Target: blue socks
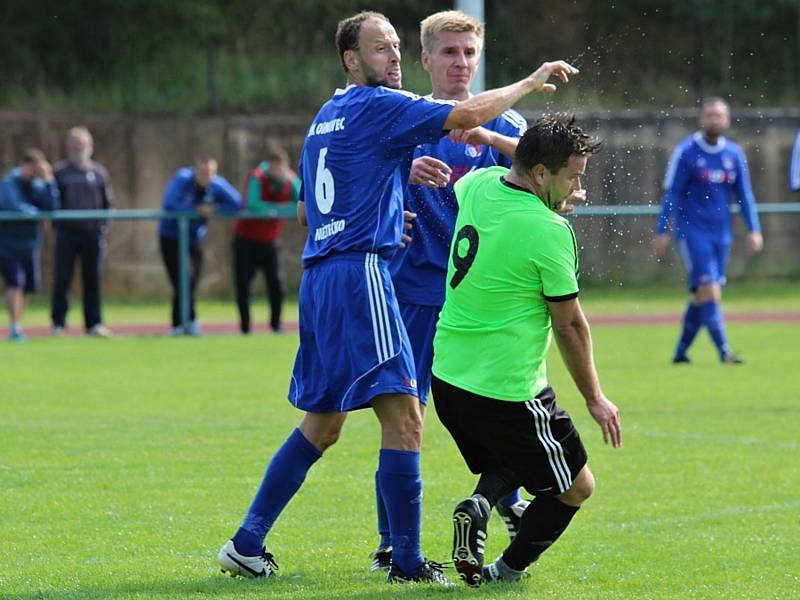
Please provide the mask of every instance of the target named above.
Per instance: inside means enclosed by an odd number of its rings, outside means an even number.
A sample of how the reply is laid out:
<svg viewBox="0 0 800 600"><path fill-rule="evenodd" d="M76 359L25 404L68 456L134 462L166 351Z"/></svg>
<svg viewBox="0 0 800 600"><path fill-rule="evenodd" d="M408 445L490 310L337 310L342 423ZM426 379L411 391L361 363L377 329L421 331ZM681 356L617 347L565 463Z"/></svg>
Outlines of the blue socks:
<svg viewBox="0 0 800 600"><path fill-rule="evenodd" d="M390 547L391 543L389 525L389 521L379 481L379 472L375 471L375 478L376 505L377 519L377 527L380 538L378 548L382 549Z"/></svg>
<svg viewBox="0 0 800 600"><path fill-rule="evenodd" d="M392 561L405 574L412 574L425 562L420 547L420 539L422 500L422 482L420 472L420 452L385 449L380 450L377 480L385 506L391 531Z"/></svg>
<svg viewBox="0 0 800 600"><path fill-rule="evenodd" d="M303 435L299 429L295 429L273 456L269 463L261 484L243 521L241 526L232 539L237 551L246 556L260 556L264 539L277 518L300 487L304 480L309 469L323 455Z"/></svg>
<svg viewBox="0 0 800 600"><path fill-rule="evenodd" d="M699 307L702 317L703 324L706 326L715 345L719 353L721 359L731 352L728 344L724 321L719 302L711 301L701 304Z"/></svg>
<svg viewBox="0 0 800 600"><path fill-rule="evenodd" d="M687 307L686 311L683 318L683 325L680 338L674 356L676 358L684 358L688 349L691 345L703 324L700 305L693 304L690 302Z"/></svg>
<svg viewBox="0 0 800 600"><path fill-rule="evenodd" d="M517 489L512 492L503 498L498 502L501 506L505 508L509 508L521 500L519 489Z"/></svg>

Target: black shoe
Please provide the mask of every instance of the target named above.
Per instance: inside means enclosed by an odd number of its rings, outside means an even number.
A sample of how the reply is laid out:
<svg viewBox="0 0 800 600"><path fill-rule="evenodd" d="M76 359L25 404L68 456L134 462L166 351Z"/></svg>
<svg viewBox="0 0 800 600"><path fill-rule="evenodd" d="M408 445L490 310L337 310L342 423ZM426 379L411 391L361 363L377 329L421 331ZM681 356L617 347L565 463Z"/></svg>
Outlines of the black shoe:
<svg viewBox="0 0 800 600"><path fill-rule="evenodd" d="M672 360L673 365L674 364L691 364L691 360L685 355L676 355Z"/></svg>
<svg viewBox="0 0 800 600"><path fill-rule="evenodd" d="M397 565L392 564L388 572L387 581L390 583L415 583L419 582L428 583L433 583L446 586L454 585L443 575L443 565L432 561L426 560L414 573L408 574L404 573Z"/></svg>
<svg viewBox="0 0 800 600"><path fill-rule="evenodd" d="M391 566L392 548L392 546L381 548L370 554L370 558L372 558L372 562L370 568L370 572L383 571L389 571Z"/></svg>
<svg viewBox="0 0 800 600"><path fill-rule="evenodd" d="M744 360L740 357L734 353L730 352L721 357L721 362L724 364L744 364Z"/></svg>
<svg viewBox="0 0 800 600"><path fill-rule="evenodd" d="M519 531L523 512L529 506L529 501L525 500L520 500L510 507L504 507L499 504L494 507L503 520L507 528L511 541L513 541Z"/></svg>
<svg viewBox="0 0 800 600"><path fill-rule="evenodd" d="M453 514L454 534L452 554L455 567L461 579L471 586L479 586L482 579L482 568L484 560L484 548L487 535L487 527L489 514L476 498L468 498L457 505Z"/></svg>

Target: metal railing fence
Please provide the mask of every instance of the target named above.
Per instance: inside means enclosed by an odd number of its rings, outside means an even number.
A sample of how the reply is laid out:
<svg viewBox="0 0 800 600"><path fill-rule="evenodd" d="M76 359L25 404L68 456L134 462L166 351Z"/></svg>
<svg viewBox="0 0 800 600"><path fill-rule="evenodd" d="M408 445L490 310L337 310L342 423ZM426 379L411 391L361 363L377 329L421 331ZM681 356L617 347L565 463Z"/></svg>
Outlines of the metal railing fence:
<svg viewBox="0 0 800 600"><path fill-rule="evenodd" d="M0 221L64 221L87 220L149 220L176 219L178 224L180 319L184 330L188 330L190 318L189 299L189 221L198 218L197 212L170 212L146 209L111 209L109 210L61 210L28 214L18 212L0 211ZM571 215L579 217L657 216L660 210L659 205L598 205L577 207ZM232 219L258 219L269 218L292 219L296 218L296 204L268 204L256 212L246 211L230 214L216 213L213 218ZM800 202L757 203L758 214L800 214ZM738 213L738 205L733 204L731 210Z"/></svg>

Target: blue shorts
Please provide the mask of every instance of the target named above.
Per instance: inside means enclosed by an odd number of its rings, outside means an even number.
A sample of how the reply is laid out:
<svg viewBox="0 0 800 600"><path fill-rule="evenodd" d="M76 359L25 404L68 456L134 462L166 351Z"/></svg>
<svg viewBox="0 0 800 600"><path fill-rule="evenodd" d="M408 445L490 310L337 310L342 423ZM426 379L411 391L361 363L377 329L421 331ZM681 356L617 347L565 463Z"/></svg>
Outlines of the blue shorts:
<svg viewBox="0 0 800 600"><path fill-rule="evenodd" d="M299 295L299 345L288 395L291 404L307 412L344 412L368 407L373 397L383 394L402 393L417 396L414 361L406 330L403 324L386 261L372 253L338 253L326 258L306 269L302 276Z"/></svg>
<svg viewBox="0 0 800 600"><path fill-rule="evenodd" d="M400 306L401 315L409 337L416 367L416 375L419 399L422 404L427 404L428 396L431 384L433 353L433 341L435 334L438 317L441 311L441 306L432 306L402 303L401 301Z"/></svg>
<svg viewBox="0 0 800 600"><path fill-rule="evenodd" d="M0 272L7 288L15 288L23 290L26 294L38 291L41 282L39 253L38 249L26 251L5 251L0 254Z"/></svg>
<svg viewBox="0 0 800 600"><path fill-rule="evenodd" d="M696 291L699 286L715 284L724 286L726 282L726 276L730 247L730 243L724 243L711 239L706 235L689 233L677 240L677 246L688 275L688 285L691 292Z"/></svg>

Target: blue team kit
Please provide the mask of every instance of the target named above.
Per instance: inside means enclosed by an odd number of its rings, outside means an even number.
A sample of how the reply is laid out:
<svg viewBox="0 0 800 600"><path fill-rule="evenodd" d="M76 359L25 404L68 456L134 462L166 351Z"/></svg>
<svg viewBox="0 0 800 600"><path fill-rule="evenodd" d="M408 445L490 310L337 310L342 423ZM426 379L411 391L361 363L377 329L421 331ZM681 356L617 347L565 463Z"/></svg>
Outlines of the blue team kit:
<svg viewBox="0 0 800 600"><path fill-rule="evenodd" d="M403 91L380 87L349 86L339 90L325 103L309 128L299 164L309 233L302 257L304 269L300 292L300 343L289 391L289 400L299 408L312 412L346 411L366 407L375 395L387 393L416 393L414 361L389 274L388 262L399 247L403 223L403 197L415 146L440 139L452 104L428 99Z"/></svg>
<svg viewBox="0 0 800 600"><path fill-rule="evenodd" d="M730 208L731 196L734 191L749 231L760 231L760 225L751 188L749 171L744 153L736 143L721 136L715 145L709 144L699 131L684 140L676 147L670 159L664 183L665 196L656 227L656 234L666 233L671 219L674 218L674 236L689 276L689 287L693 290L699 286L717 283L724 286L732 235Z"/></svg>

